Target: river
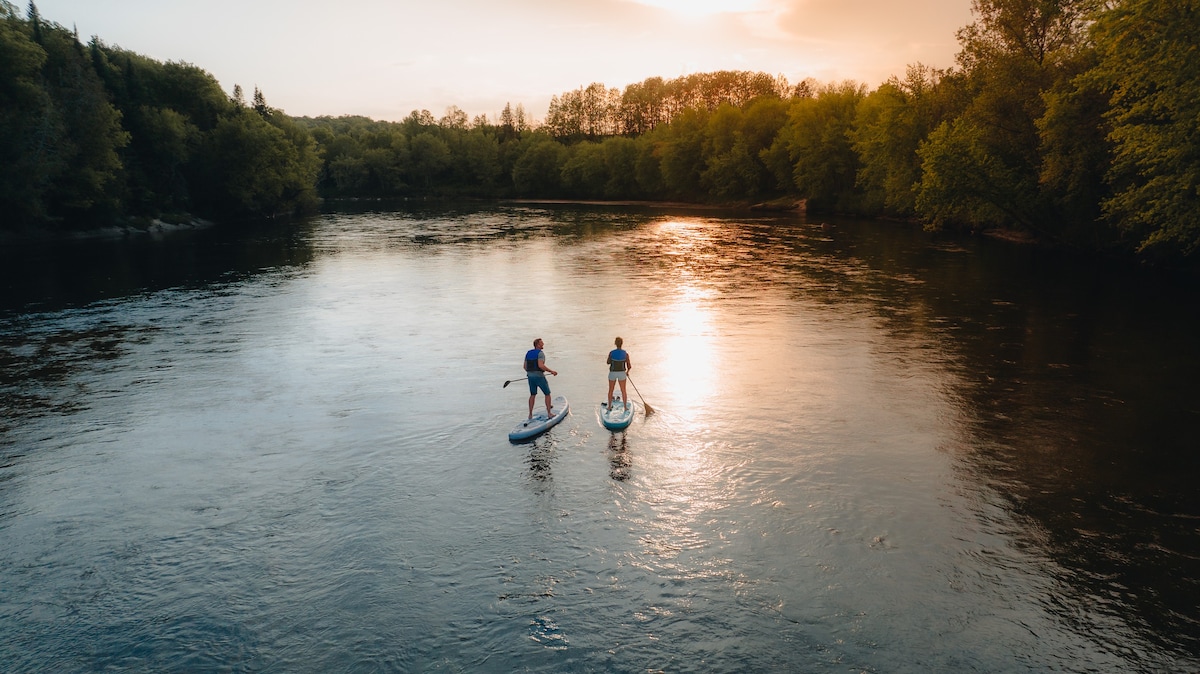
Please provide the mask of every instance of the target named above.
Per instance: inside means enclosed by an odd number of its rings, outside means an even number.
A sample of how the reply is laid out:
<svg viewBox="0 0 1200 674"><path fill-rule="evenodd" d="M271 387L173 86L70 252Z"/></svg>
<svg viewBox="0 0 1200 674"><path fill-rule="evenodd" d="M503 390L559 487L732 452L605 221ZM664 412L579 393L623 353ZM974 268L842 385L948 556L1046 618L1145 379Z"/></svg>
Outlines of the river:
<svg viewBox="0 0 1200 674"><path fill-rule="evenodd" d="M301 223L216 228L151 237L0 245L0 671L475 672L1179 672L1200 670L1200 503L1196 498L1200 311L1194 282L1025 246L927 233L903 224L625 207L498 204L397 209L375 205L337 208ZM536 337L544 339L553 392L572 401L568 419L531 443L510 444L506 432L528 412L520 361ZM612 434L598 424L597 407L607 390L605 356L619 334L630 352L639 411L628 432Z"/></svg>

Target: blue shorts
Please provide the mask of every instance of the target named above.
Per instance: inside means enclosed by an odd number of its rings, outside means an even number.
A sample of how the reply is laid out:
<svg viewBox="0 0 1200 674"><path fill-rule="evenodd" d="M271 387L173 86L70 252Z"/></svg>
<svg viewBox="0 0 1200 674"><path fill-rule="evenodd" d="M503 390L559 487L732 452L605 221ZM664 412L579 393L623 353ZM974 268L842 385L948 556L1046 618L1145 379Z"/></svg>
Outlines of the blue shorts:
<svg viewBox="0 0 1200 674"><path fill-rule="evenodd" d="M539 375L529 374L528 380L530 395L536 395L539 388L543 391L545 395L550 395L550 389L547 378L543 375Z"/></svg>

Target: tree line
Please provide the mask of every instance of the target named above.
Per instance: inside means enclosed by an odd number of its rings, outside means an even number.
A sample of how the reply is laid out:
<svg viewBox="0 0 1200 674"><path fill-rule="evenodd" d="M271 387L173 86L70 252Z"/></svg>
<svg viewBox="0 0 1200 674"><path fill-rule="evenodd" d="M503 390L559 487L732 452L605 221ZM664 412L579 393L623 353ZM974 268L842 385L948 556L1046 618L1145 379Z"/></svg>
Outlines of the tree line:
<svg viewBox="0 0 1200 674"><path fill-rule="evenodd" d="M83 45L75 32L42 18L33 2L23 18L11 3L0 0L0 217L5 228L86 227L122 219L198 213L216 217L257 217L292 211L315 204L315 184L322 165L319 150L308 131L281 112L268 107L260 91L248 104L238 88L230 98L210 74L190 64L161 62L105 44L97 38Z"/></svg>
<svg viewBox="0 0 1200 674"><path fill-rule="evenodd" d="M960 49L954 66L943 70L916 64L872 90L857 82L789 84L783 77L734 70L669 79L651 78L619 90L596 83L553 97L544 122L536 123L521 106L509 106L494 120L450 108L441 119L422 109L395 123L356 117L291 118L269 107L258 90L250 104L224 94L212 77L189 64L161 63L104 45L95 37L85 47L73 33L39 18L32 3L24 19L0 0L0 151L6 159L0 181L0 209L30 221L71 221L94 215L172 211L248 215L285 212L311 204L314 197L418 197L437 196L679 200L735 204L806 199L810 210L916 219L931 228L1012 229L1069 246L1171 257L1189 256L1200 246L1200 53L1191 46L1200 26L1200 0L973 0L974 21L957 32Z"/></svg>
<svg viewBox="0 0 1200 674"><path fill-rule="evenodd" d="M786 98L795 94L810 93L813 83L807 80L792 88L783 75L773 77L764 73L743 71L721 71L710 73L697 73L666 81L659 77L653 77L626 87L624 91L595 83L552 98L545 123L548 132L557 138L570 141L593 140L615 135L636 136L647 132L690 108L714 109L724 102L740 108L761 97Z"/></svg>

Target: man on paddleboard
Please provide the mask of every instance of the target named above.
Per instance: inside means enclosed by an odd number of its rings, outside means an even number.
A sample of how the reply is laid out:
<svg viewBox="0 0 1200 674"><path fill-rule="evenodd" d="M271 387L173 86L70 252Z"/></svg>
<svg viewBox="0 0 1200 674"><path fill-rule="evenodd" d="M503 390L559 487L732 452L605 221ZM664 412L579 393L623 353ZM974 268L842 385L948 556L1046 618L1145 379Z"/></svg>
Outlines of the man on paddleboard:
<svg viewBox="0 0 1200 674"><path fill-rule="evenodd" d="M543 350L544 342L540 337L533 341L533 348L525 354L524 365L528 380L530 393L529 402L529 418L533 418L533 410L538 389L544 392L548 419L553 417L551 394L549 385L545 373L557 376L557 372L545 365L545 355Z"/></svg>

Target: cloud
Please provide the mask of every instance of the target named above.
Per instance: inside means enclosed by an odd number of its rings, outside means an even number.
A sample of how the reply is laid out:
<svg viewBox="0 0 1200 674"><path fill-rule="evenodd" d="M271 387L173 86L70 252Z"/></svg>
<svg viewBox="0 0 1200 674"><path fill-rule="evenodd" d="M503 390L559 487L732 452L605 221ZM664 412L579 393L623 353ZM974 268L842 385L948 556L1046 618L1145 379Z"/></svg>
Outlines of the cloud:
<svg viewBox="0 0 1200 674"><path fill-rule="evenodd" d="M779 29L796 39L823 42L873 44L891 46L935 43L944 45L955 43L955 31L971 20L970 0L926 0L918 2L899 2L892 0L779 0L772 5Z"/></svg>
<svg viewBox="0 0 1200 674"><path fill-rule="evenodd" d="M681 15L692 16L708 16L716 14L739 14L759 10L768 0L625 0L633 3L658 8Z"/></svg>
<svg viewBox="0 0 1200 674"><path fill-rule="evenodd" d="M422 107L438 114L452 104L472 114L499 112L506 102L523 103L531 114L543 116L550 97L597 81L618 89L653 76L672 78L696 72L736 69L782 74L795 82L810 76L822 81L851 78L874 86L917 60L940 68L952 64L955 30L970 21L970 0L704 0L711 9L737 10L718 14L683 13L670 7L696 7L695 0L352 0L331 4L326 0L217 0L204 3L163 2L159 0L38 0L41 15L69 26L76 23L85 39L95 33L107 42L162 60L186 60L214 74L225 88L260 86L271 104L293 114L361 114L396 119Z"/></svg>

